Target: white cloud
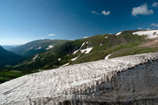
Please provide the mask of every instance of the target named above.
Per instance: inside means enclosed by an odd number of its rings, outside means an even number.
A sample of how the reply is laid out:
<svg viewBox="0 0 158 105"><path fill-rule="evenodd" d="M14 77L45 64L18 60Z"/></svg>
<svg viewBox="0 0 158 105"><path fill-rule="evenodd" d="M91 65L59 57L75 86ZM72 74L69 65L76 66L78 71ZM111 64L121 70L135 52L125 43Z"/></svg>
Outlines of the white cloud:
<svg viewBox="0 0 158 105"><path fill-rule="evenodd" d="M48 34L48 36L56 36L56 34Z"/></svg>
<svg viewBox="0 0 158 105"><path fill-rule="evenodd" d="M109 15L110 13L110 11L107 11L107 13L104 9L104 12L103 10L101 14L105 15Z"/></svg>
<svg viewBox="0 0 158 105"><path fill-rule="evenodd" d="M143 28L141 27L136 28L140 30Z"/></svg>
<svg viewBox="0 0 158 105"><path fill-rule="evenodd" d="M109 15L110 13L110 11L107 11L107 13L104 9L101 13L102 14L97 13L96 11L91 11L91 13L98 15L102 15L100 14L104 15Z"/></svg>
<svg viewBox="0 0 158 105"><path fill-rule="evenodd" d="M152 23L151 26L158 26L158 24Z"/></svg>
<svg viewBox="0 0 158 105"><path fill-rule="evenodd" d="M151 8L151 10L148 9L148 5L146 4L144 4L138 7L134 7L132 10L132 15L135 16L139 14L144 15L149 15L154 13L154 12Z"/></svg>
<svg viewBox="0 0 158 105"><path fill-rule="evenodd" d="M88 36L84 36L83 38L88 38Z"/></svg>
<svg viewBox="0 0 158 105"><path fill-rule="evenodd" d="M151 5L154 7L158 7L158 2L155 2Z"/></svg>
<svg viewBox="0 0 158 105"><path fill-rule="evenodd" d="M98 15L100 14L95 11L91 11L91 13L93 13L97 15Z"/></svg>
<svg viewBox="0 0 158 105"><path fill-rule="evenodd" d="M150 28L145 29L148 30L150 30Z"/></svg>

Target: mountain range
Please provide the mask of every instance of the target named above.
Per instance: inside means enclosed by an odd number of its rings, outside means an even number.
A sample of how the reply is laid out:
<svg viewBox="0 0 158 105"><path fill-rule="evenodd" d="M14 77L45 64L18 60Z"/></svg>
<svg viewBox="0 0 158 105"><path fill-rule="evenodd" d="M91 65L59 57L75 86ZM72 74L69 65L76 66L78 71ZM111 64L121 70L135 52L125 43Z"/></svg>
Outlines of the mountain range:
<svg viewBox="0 0 158 105"><path fill-rule="evenodd" d="M65 66L70 65L94 61L101 60L109 58L113 58L122 56L138 54L158 51L158 30L133 30L131 31L125 31L119 32L115 34L103 34L81 39L71 40L48 40L50 39L39 40L33 41L17 47L13 48L6 52L9 52L11 51L18 56L20 62L17 63L13 62L13 61L17 61L12 59L12 62L13 63L4 63L2 58L1 63L3 67L6 65L10 65L10 68L7 68L7 69L3 74L7 73L11 71L11 74L13 74L12 70L16 70L16 73L21 73L17 76L31 73L38 72L42 70L51 69ZM0 77L10 78L8 75L1 75L0 73ZM23 60L21 58L26 58L22 61L20 61L21 60Z"/></svg>
<svg viewBox="0 0 158 105"><path fill-rule="evenodd" d="M45 39L43 40L37 40L30 42L27 43L23 45L9 49L11 51L18 54L23 56L27 58L28 57L32 56L38 53L43 52L55 47L56 46L60 45L61 44L62 44L68 40L53 40Z"/></svg>

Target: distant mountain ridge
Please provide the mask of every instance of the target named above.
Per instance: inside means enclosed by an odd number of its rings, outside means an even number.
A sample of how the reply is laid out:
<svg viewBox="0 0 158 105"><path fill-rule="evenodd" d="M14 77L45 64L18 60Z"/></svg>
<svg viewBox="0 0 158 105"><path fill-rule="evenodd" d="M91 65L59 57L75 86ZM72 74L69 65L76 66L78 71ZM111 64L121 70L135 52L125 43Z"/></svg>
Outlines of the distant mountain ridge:
<svg viewBox="0 0 158 105"><path fill-rule="evenodd" d="M53 40L45 39L43 40L36 40L25 44L11 49L9 50L11 51L18 54L23 56L27 58L28 57L32 56L38 53L43 52L52 48L54 48L54 47L66 42L68 40Z"/></svg>
<svg viewBox="0 0 158 105"><path fill-rule="evenodd" d="M1 45L0 48L0 67L2 67L6 65L11 65L15 64L20 61L23 60L23 57L19 55L12 52L5 50Z"/></svg>
<svg viewBox="0 0 158 105"><path fill-rule="evenodd" d="M11 49L15 47L19 46L21 45L2 45L3 48L7 50Z"/></svg>

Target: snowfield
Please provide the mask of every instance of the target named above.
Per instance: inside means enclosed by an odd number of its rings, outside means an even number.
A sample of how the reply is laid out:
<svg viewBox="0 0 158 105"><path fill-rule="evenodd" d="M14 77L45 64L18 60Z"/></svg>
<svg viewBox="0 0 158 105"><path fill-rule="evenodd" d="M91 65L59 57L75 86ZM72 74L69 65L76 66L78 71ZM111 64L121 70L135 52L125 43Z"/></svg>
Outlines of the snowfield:
<svg viewBox="0 0 158 105"><path fill-rule="evenodd" d="M81 52L82 53L88 54L93 48L94 47L89 47L91 48L82 49Z"/></svg>
<svg viewBox="0 0 158 105"><path fill-rule="evenodd" d="M141 35L139 36L143 35L147 35L148 40L149 39L158 38L158 30L148 30L144 31L138 31L131 34L136 35Z"/></svg>
<svg viewBox="0 0 158 105"><path fill-rule="evenodd" d="M147 54L132 55L124 57L120 57L111 59L102 60L79 64L62 67L55 69L44 71L37 73L26 75L10 81L0 84L0 105L4 104L4 105L8 104L13 105L30 105L31 101L33 105L34 100L43 99L49 98L56 103L71 99L74 91L82 92L86 89L91 87L97 84L101 84L103 81L107 81L107 79L111 80L112 76L116 75L117 73L118 72L125 71L129 68L135 67L137 65L145 63L153 60L158 59L158 53L145 53ZM62 98L63 94L67 94L67 98Z"/></svg>

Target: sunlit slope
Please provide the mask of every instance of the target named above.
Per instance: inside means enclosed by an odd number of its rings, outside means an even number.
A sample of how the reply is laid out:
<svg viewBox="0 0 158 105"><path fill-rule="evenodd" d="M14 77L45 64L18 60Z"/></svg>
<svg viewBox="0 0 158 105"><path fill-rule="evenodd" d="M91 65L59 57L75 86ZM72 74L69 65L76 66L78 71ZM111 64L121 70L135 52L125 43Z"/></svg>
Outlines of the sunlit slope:
<svg viewBox="0 0 158 105"><path fill-rule="evenodd" d="M133 35L133 32L135 31L123 31L125 32L121 32L119 35L113 34L108 34L96 35L88 38L80 39L72 41L69 41L61 45L51 49L42 53L37 54L33 56L21 63L20 63L14 67L22 68L26 68L25 69L29 68L36 69L44 69L55 68L63 65L67 63L68 64L73 64L87 62L104 59L107 55L112 53L112 52L128 48L131 48L148 42L149 41L151 40L147 39L146 40L146 36Z"/></svg>

